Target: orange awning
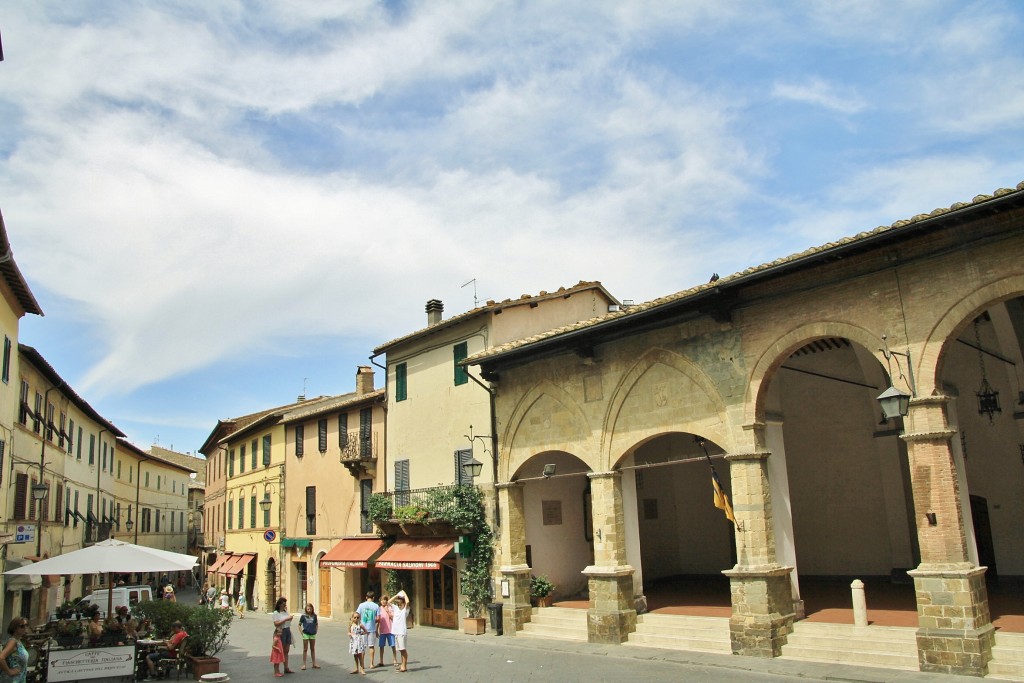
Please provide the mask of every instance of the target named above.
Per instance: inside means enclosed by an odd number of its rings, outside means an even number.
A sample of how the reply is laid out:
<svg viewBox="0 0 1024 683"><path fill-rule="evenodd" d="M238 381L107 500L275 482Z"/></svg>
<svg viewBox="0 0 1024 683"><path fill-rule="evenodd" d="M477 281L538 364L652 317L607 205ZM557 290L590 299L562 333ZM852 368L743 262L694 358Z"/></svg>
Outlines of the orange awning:
<svg viewBox="0 0 1024 683"><path fill-rule="evenodd" d="M446 556L454 547L455 539L409 538L402 538L397 541L381 555L375 563L375 567L390 569L409 569L435 570L440 568L440 560Z"/></svg>
<svg viewBox="0 0 1024 683"><path fill-rule="evenodd" d="M228 552L224 554L220 555L217 559L207 570L208 573L216 573L220 572L221 568L234 556Z"/></svg>
<svg viewBox="0 0 1024 683"><path fill-rule="evenodd" d="M320 559L320 568L333 567L348 567L363 568L367 567L369 558L373 555L383 546L383 542L376 538L344 538Z"/></svg>
<svg viewBox="0 0 1024 683"><path fill-rule="evenodd" d="M230 562L225 563L220 572L229 577L237 577L243 571L255 554L250 553L246 553L233 556Z"/></svg>

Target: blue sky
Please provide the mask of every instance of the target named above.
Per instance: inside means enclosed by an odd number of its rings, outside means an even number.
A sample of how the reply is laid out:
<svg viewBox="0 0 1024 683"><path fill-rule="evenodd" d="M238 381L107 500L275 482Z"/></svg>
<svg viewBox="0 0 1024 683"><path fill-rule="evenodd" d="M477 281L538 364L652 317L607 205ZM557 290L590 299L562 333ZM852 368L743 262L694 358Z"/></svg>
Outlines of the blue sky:
<svg viewBox="0 0 1024 683"><path fill-rule="evenodd" d="M481 299L502 299L598 279L619 299L648 300L797 251L1024 181L1024 6L1016 2L864 1L796 2L367 2L20 2L0 7L0 204L17 260L47 315L23 319L21 339L37 348L78 391L137 444L195 451L218 420L289 402L299 394L344 394L376 345L425 326L425 300L442 298L449 316L473 307L472 277Z"/></svg>

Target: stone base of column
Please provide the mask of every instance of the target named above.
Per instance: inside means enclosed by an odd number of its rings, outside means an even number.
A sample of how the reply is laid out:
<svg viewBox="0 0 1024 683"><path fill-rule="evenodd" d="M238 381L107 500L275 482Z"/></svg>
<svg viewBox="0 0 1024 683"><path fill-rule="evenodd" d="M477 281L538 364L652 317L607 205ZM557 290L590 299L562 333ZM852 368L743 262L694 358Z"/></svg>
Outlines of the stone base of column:
<svg viewBox="0 0 1024 683"><path fill-rule="evenodd" d="M509 581L509 598L503 598L502 618L503 622L503 636L515 636L518 630L522 629L525 624L531 621L532 611L530 600L530 568L527 564L508 567L503 567L499 570L503 576L503 581Z"/></svg>
<svg viewBox="0 0 1024 683"><path fill-rule="evenodd" d="M790 577L791 567L774 566L761 569L750 568L727 570L722 573L730 578L731 587L732 613L730 620L730 633L733 653L739 655L771 658L780 656L782 647L787 641L788 634L792 632L794 619L792 591Z"/></svg>
<svg viewBox="0 0 1024 683"><path fill-rule="evenodd" d="M592 643L619 644L626 641L629 634L636 629L637 612L634 606L633 585L633 568L629 565L617 567L588 567L582 572L589 577L590 607L588 611L588 641Z"/></svg>
<svg viewBox="0 0 1024 683"><path fill-rule="evenodd" d="M980 676L986 676L994 642L994 628L991 621L984 578L987 567L939 566L922 566L907 573L914 579L919 619L917 640L920 671L928 672Z"/></svg>

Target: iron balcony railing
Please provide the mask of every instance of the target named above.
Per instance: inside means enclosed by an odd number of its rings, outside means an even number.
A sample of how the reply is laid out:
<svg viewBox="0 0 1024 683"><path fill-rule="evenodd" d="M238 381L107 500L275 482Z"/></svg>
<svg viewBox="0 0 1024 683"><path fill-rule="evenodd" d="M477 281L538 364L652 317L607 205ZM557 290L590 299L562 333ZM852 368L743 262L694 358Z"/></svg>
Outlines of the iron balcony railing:
<svg viewBox="0 0 1024 683"><path fill-rule="evenodd" d="M457 509L458 498L455 494L460 485L450 485L411 490L378 493L389 499L391 507L391 518L412 521L425 521L431 518L446 518Z"/></svg>

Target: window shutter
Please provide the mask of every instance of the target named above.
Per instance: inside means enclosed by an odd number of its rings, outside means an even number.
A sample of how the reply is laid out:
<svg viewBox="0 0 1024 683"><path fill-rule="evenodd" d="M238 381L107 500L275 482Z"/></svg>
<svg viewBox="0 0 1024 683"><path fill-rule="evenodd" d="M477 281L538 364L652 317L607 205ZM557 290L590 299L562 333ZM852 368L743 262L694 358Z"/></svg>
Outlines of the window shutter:
<svg viewBox="0 0 1024 683"><path fill-rule="evenodd" d="M460 366L459 363L467 358L468 354L468 342L460 342L453 347L454 377L454 385L460 385L468 383L468 374L467 370L464 366Z"/></svg>
<svg viewBox="0 0 1024 683"><path fill-rule="evenodd" d="M457 450L454 453L455 477L454 481L457 485L466 484L472 484L472 477L466 475L464 470L463 465L469 463L473 458L471 449Z"/></svg>
<svg viewBox="0 0 1024 683"><path fill-rule="evenodd" d="M36 520L36 505L34 500L31 496L31 487L35 486L37 482L33 477L27 490L26 501L28 508L28 520Z"/></svg>
<svg viewBox="0 0 1024 683"><path fill-rule="evenodd" d="M299 424L295 426L294 430L295 436L295 453L296 457L302 457L304 454L304 447L303 443L304 439L304 425Z"/></svg>
<svg viewBox="0 0 1024 683"><path fill-rule="evenodd" d="M256 496L252 495L250 498L250 524L252 528L256 528L257 521L256 516L257 503Z"/></svg>
<svg viewBox="0 0 1024 683"><path fill-rule="evenodd" d="M262 460L264 466L269 466L271 463L271 435L267 435L263 436L262 444L263 448L263 456Z"/></svg>
<svg viewBox="0 0 1024 683"><path fill-rule="evenodd" d="M410 498L407 492L410 490L410 468L408 459L395 461L395 475L396 505L408 505Z"/></svg>
<svg viewBox="0 0 1024 683"><path fill-rule="evenodd" d="M372 532L372 523L369 518L369 500L372 493L372 479L364 479L360 481L360 519L361 525L360 527L361 533L368 533Z"/></svg>
<svg viewBox="0 0 1024 683"><path fill-rule="evenodd" d="M396 367L396 401L404 401L407 397L407 363L399 363Z"/></svg>
<svg viewBox="0 0 1024 683"><path fill-rule="evenodd" d="M348 444L348 413L342 413L338 415L339 446L343 453Z"/></svg>
<svg viewBox="0 0 1024 683"><path fill-rule="evenodd" d="M26 506L28 494L28 475L24 473L17 473L15 483L15 493L14 510L13 515L14 519L23 520L27 518L28 511Z"/></svg>
<svg viewBox="0 0 1024 683"><path fill-rule="evenodd" d="M244 473L245 469L246 457L246 444L241 444L239 448L239 473Z"/></svg>
<svg viewBox="0 0 1024 683"><path fill-rule="evenodd" d="M318 420L318 449L322 454L327 452L327 441L328 421L325 417Z"/></svg>
<svg viewBox="0 0 1024 683"><path fill-rule="evenodd" d="M372 456L372 408L364 408L360 410L360 457L364 458L368 458Z"/></svg>
<svg viewBox="0 0 1024 683"><path fill-rule="evenodd" d="M306 489L306 534L311 535L316 534L316 486L308 486Z"/></svg>
<svg viewBox="0 0 1024 683"><path fill-rule="evenodd" d="M230 477L234 476L235 453L234 449L229 450L228 463L228 476Z"/></svg>
<svg viewBox="0 0 1024 683"><path fill-rule="evenodd" d="M238 528L243 530L244 526L244 498L240 495L238 502Z"/></svg>
<svg viewBox="0 0 1024 683"><path fill-rule="evenodd" d="M227 529L230 530L233 528L233 516L234 506L230 500L227 507Z"/></svg>
<svg viewBox="0 0 1024 683"><path fill-rule="evenodd" d="M251 469L255 470L257 466L258 450L258 443L257 439L253 439L251 443Z"/></svg>

